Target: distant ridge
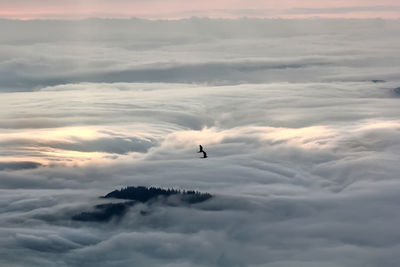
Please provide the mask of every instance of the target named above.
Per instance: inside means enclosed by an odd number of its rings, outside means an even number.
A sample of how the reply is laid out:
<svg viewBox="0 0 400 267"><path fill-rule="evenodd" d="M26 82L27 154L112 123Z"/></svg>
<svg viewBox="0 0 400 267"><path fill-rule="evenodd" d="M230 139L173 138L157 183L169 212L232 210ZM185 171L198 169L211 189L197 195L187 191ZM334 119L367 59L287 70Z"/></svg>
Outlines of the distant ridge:
<svg viewBox="0 0 400 267"><path fill-rule="evenodd" d="M191 204L200 203L212 198L212 195L208 193L203 193L196 191L189 191L173 189L165 189L153 187L148 188L141 186L136 187L127 187L120 190L115 190L100 198L109 198L129 200L121 203L107 203L94 206L94 211L82 212L73 216L72 215L72 220L78 221L95 222L107 222L114 218L121 219L130 208L138 203L147 203L151 204L160 203L166 205ZM169 197L177 198L178 202L168 202ZM140 215L144 216L148 213L141 210Z"/></svg>
<svg viewBox="0 0 400 267"><path fill-rule="evenodd" d="M203 193L196 191L188 191L182 190L184 191L173 189L165 189L153 187L148 188L141 186L136 187L127 187L120 190L116 190L107 194L102 198L114 198L121 199L134 200L142 203L161 197L168 197L174 195L178 195L181 200L190 204L202 202L212 197L212 195L208 193Z"/></svg>

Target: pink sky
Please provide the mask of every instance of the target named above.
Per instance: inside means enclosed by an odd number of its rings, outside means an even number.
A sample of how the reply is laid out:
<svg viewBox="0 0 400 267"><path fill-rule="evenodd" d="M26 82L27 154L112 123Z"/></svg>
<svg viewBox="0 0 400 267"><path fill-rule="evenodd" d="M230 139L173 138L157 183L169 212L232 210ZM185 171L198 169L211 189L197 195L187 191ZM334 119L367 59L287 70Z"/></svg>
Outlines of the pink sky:
<svg viewBox="0 0 400 267"><path fill-rule="evenodd" d="M384 18L400 18L400 0L240 0L117 0L0 0L0 17L7 18L29 19L38 18L73 18L96 17L136 17L152 19L175 19L194 16L221 17L231 18L238 17L269 17L273 18L280 17L321 17Z"/></svg>

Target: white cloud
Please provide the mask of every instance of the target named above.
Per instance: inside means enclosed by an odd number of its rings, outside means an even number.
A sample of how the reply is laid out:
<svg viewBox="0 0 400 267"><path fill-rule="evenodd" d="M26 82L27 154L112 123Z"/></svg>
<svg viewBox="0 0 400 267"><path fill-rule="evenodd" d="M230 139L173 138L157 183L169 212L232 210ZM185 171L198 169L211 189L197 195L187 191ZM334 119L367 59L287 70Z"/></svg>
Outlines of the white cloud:
<svg viewBox="0 0 400 267"><path fill-rule="evenodd" d="M399 246L397 204L399 200L400 121L397 95L393 90L399 86L398 31L396 21L311 21L207 20L194 19L174 22L116 21L46 22L6 22L16 27L1 37L6 41L0 48L0 72L5 81L0 84L0 144L0 265L33 266L123 266L135 264L141 266L394 266L398 261ZM206 191L216 195L211 201L186 207L141 204L131 208L121 220L101 224L72 221L72 216L107 201L98 197L126 185L162 186ZM93 26L93 35L66 30L73 25L89 26ZM199 144L204 146L210 157L203 161L196 152ZM23 37L29 27L39 30Z"/></svg>

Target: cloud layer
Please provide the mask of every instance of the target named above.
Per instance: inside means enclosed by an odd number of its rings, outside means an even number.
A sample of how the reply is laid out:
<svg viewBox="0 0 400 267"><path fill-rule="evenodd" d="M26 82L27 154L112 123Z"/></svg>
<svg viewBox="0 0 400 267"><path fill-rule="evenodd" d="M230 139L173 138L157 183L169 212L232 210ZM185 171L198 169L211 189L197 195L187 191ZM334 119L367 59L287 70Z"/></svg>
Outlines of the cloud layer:
<svg viewBox="0 0 400 267"><path fill-rule="evenodd" d="M399 262L398 205L400 198L399 164L400 138L399 95L396 88L400 86L399 29L397 21L371 20L223 20L192 19L179 21L109 20L86 20L77 22L19 21L0 21L0 77L0 189L0 265L11 266L247 266L390 267ZM97 197L128 185L156 186L198 190L212 193L214 198L191 207L140 204L130 208L122 219L103 223L71 221L72 216L100 204L110 202ZM196 152L199 144L205 146L210 158L203 161Z"/></svg>
<svg viewBox="0 0 400 267"><path fill-rule="evenodd" d="M266 18L291 18L298 17L305 18L318 16L322 17L351 18L399 18L398 10L399 4L397 0L341 0L337 1L323 0L282 0L278 2L270 0L251 0L247 1L225 0L213 1L209 0L195 1L173 0L153 0L149 1L117 0L112 1L106 0L35 0L34 2L26 0L3 0L0 4L0 16L4 18L32 19L43 18L72 19L92 17L115 18L124 18L137 17L151 19L181 19L193 16L227 18L249 17Z"/></svg>

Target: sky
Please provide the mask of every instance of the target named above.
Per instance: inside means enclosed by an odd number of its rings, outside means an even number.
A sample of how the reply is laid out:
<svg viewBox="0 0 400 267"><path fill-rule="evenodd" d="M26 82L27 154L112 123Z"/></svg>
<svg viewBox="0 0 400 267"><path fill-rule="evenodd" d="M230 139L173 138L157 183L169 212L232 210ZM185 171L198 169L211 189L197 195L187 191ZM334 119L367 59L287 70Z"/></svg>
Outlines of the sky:
<svg viewBox="0 0 400 267"><path fill-rule="evenodd" d="M337 18L377 18L396 19L400 18L400 3L396 0L296 0L250 0L246 1L232 0L220 0L216 1L206 0L196 0L192 1L180 0L104 0L1 0L0 5L0 17L4 18L25 19L79 19L88 17L121 18L137 17L151 19L180 19L194 16L207 17L221 17L228 18L247 17L270 18L305 18L314 17Z"/></svg>
<svg viewBox="0 0 400 267"><path fill-rule="evenodd" d="M227 19L191 18L182 20L115 19L59 20L0 20L0 266L91 266L248 267L394 267L400 260L400 217L398 205L400 201L400 21L380 19L351 20L299 19ZM189 205L158 201L134 205L121 217L105 222L84 222L71 219L78 214L95 211L97 205L118 201L100 198L110 192L127 186L151 186L208 192L214 196L205 202ZM316 8L329 8L331 13L344 13L336 4L350 6L350 2L331 1ZM201 143L210 157L202 160L197 152ZM12 7L25 2L2 0L1 5ZM347 11L374 1L353 2ZM34 0L23 6L35 14ZM143 6L160 4L156 1L145 1ZM290 9L292 2L279 1ZM61 17L66 18L70 16L65 8ZM186 9L200 9L194 4Z"/></svg>

